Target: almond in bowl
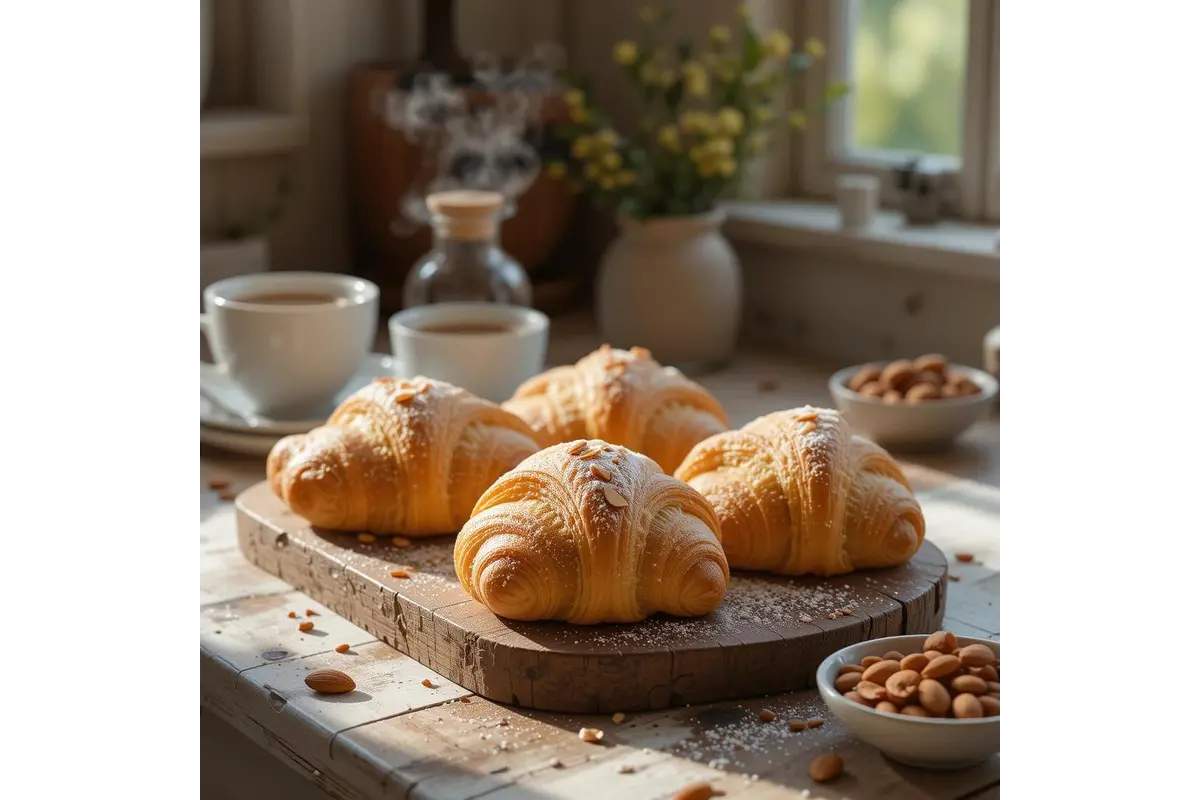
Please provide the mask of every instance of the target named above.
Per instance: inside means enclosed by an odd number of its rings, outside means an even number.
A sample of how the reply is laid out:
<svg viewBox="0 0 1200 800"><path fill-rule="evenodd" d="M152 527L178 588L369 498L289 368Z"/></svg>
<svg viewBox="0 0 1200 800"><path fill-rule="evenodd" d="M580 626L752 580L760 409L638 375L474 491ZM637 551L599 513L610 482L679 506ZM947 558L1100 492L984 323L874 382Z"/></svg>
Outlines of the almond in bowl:
<svg viewBox="0 0 1200 800"><path fill-rule="evenodd" d="M928 354L914 359L852 366L836 372L829 380L829 388L837 408L856 430L889 450L904 451L936 451L948 448L956 438L990 411L998 391L998 382L984 370L949 363L940 355Z"/></svg>
<svg viewBox="0 0 1200 800"><path fill-rule="evenodd" d="M999 643L940 631L934 634L887 637L850 646L832 654L817 668L817 687L828 708L851 732L898 762L936 770L964 768L986 760L1000 750L999 705ZM866 679L884 676L882 684ZM858 676L858 682L851 686L851 676ZM901 654L900 660L883 656Z"/></svg>

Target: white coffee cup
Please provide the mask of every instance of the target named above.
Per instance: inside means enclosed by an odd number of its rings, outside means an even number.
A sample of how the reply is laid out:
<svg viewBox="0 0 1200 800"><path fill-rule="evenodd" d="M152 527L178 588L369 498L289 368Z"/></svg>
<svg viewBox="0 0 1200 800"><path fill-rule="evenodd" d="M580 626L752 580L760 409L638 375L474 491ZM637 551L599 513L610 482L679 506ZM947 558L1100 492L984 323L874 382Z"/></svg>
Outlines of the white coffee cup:
<svg viewBox="0 0 1200 800"><path fill-rule="evenodd" d="M389 319L394 368L399 377L425 376L454 384L482 398L498 403L509 399L522 382L543 371L550 320L541 312L525 307L487 303L442 303L411 308L397 313Z"/></svg>
<svg viewBox="0 0 1200 800"><path fill-rule="evenodd" d="M377 329L379 292L377 285L352 276L312 272L273 272L235 277L215 282L203 291L205 313L200 316L200 329L208 338L216 363L247 398L255 413L280 419L297 418L326 414L335 396L357 372L370 350Z"/></svg>

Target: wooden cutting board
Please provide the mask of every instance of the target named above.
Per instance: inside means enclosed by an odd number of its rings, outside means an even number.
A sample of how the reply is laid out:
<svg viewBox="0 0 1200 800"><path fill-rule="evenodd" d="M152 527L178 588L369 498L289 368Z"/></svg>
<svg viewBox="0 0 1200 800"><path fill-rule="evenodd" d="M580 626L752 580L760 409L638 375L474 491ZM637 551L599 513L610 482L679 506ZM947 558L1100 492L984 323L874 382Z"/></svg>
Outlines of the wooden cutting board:
<svg viewBox="0 0 1200 800"><path fill-rule="evenodd" d="M298 588L382 640L463 687L493 701L541 710L580 713L634 711L765 695L813 687L815 669L827 655L848 644L889 635L932 632L940 627L945 605L947 561L928 540L909 563L891 569L863 571L830 579L790 578L735 571L724 604L707 617L692 619L658 616L637 624L590 626L501 620L465 594L454 575L452 535L420 540L407 547L394 547L387 536L366 544L353 535L315 529L284 506L265 481L245 491L237 500L239 544L248 560ZM414 568L410 579L393 578L390 573L400 565ZM315 636L323 635L320 618L313 617Z"/></svg>

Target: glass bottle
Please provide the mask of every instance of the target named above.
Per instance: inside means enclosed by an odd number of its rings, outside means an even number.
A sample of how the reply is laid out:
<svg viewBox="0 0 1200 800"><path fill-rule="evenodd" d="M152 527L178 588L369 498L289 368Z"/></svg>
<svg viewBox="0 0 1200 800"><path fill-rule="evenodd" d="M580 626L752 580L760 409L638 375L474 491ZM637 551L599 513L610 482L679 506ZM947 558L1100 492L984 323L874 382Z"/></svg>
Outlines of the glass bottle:
<svg viewBox="0 0 1200 800"><path fill-rule="evenodd" d="M474 190L454 190L431 194L426 199L433 236L433 250L416 262L405 281L404 302L405 308L443 302L481 302L528 306L532 304L532 289L525 269L499 247L498 236L504 199L500 193Z"/></svg>

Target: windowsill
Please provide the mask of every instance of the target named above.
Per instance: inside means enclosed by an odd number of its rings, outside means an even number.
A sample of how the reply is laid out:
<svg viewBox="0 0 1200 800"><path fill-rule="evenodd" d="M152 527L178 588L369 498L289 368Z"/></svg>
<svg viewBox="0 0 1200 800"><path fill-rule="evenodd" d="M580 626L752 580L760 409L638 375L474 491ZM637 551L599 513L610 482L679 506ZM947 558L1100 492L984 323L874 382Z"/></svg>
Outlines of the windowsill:
<svg viewBox="0 0 1200 800"><path fill-rule="evenodd" d="M837 205L813 201L788 200L784 201L738 201L722 204L728 218L724 231L731 241L793 249L836 249L840 254L859 260L998 282L1000 275L998 244L999 227L946 220L932 226L908 226L899 212L881 209L868 229L861 231L842 230Z"/></svg>

